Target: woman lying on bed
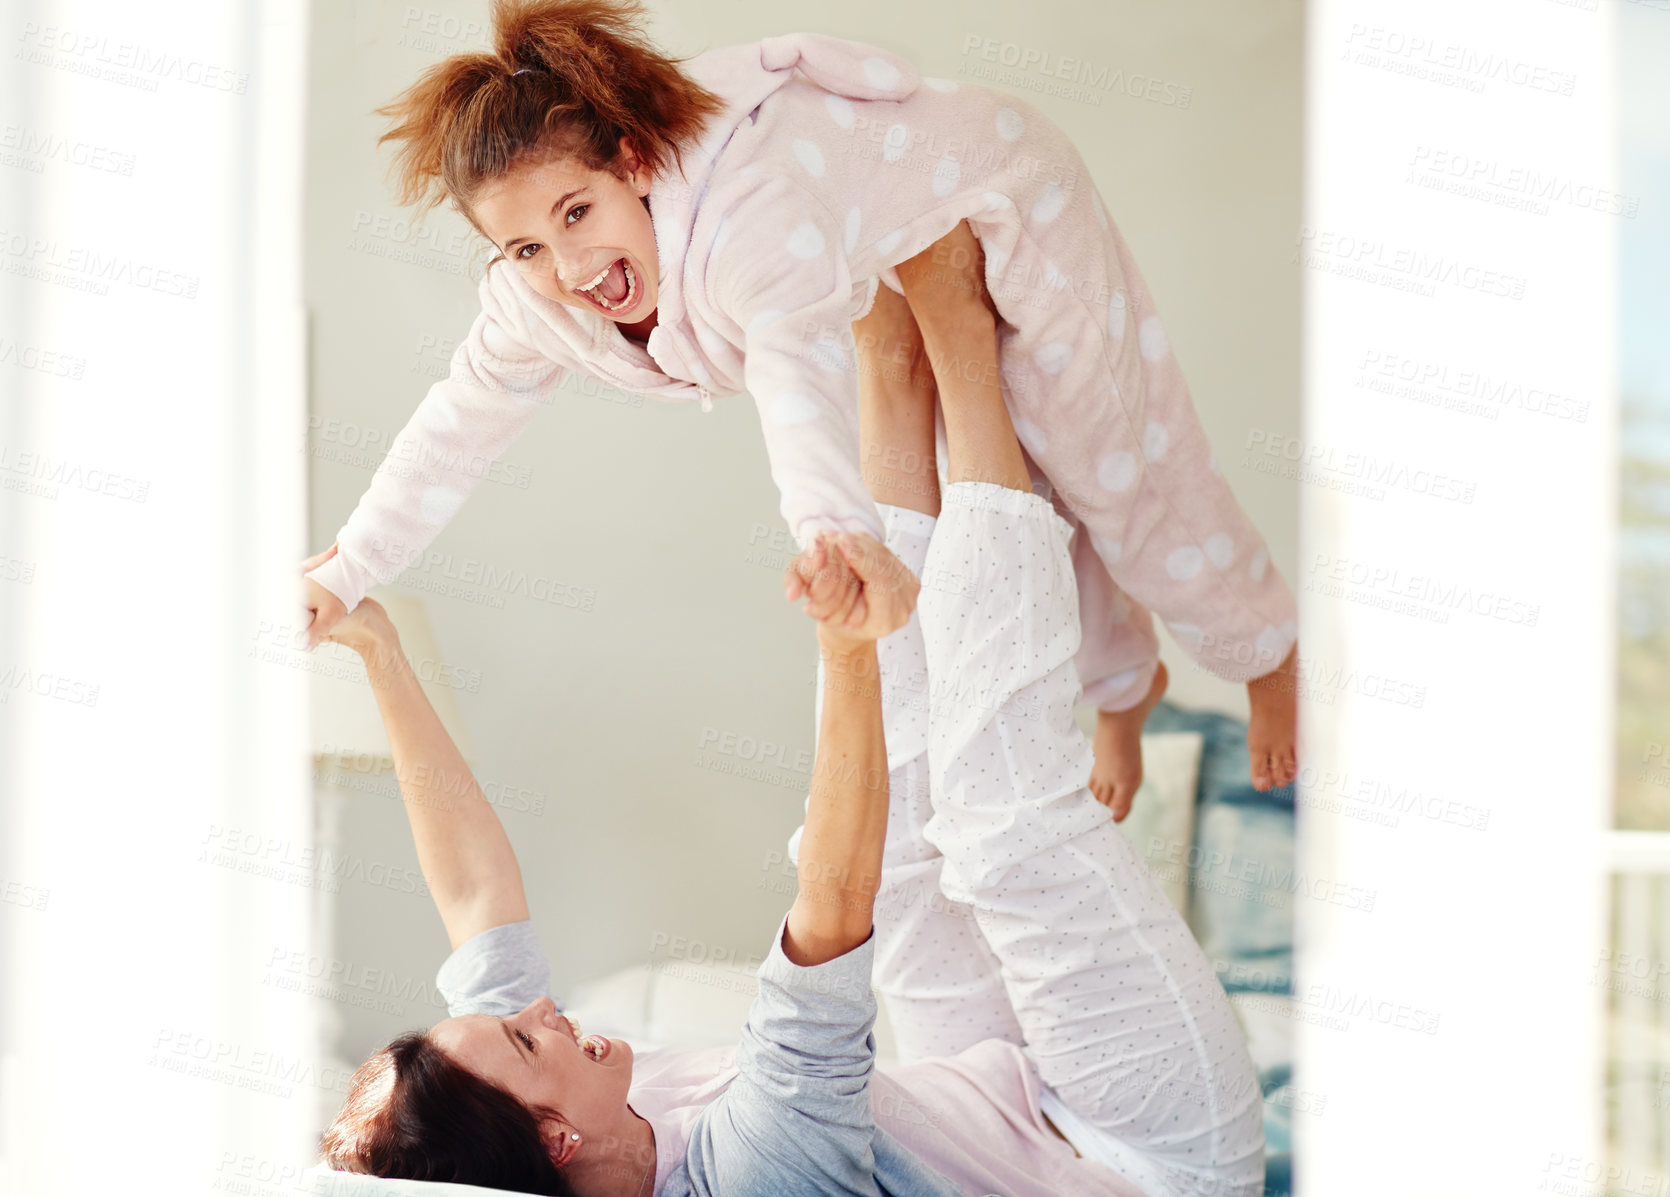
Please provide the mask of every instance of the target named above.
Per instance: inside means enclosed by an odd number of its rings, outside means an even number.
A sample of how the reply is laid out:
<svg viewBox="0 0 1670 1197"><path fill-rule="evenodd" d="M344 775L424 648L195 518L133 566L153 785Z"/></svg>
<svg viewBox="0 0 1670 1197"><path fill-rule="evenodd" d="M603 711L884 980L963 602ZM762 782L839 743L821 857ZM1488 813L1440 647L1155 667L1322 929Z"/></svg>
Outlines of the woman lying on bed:
<svg viewBox="0 0 1670 1197"><path fill-rule="evenodd" d="M874 575L875 542L861 536L831 543L807 595L823 666L815 776L798 842L798 891L759 971L759 992L735 1048L635 1053L626 1042L578 1032L547 993L549 968L534 934L516 860L491 805L474 789L464 802L402 782L419 858L454 949L437 976L452 1018L395 1040L360 1067L344 1107L322 1138L323 1160L336 1169L539 1193L744 1197L807 1194L1257 1194L1263 1186L1262 1130L1258 1083L1226 998L1185 925L1085 784L1093 757L1073 718L1079 625L1067 523L1037 494L997 388L958 388L941 395L952 483L938 486L932 383L878 371L863 375L860 436L891 553L930 583L904 627L878 626L879 613L832 609L864 583L915 585ZM331 636L365 657L402 779L460 776L466 766L419 689L382 609L366 601ZM922 360L906 301L883 287L867 320L879 343L902 336L907 361ZM886 995L905 1066L873 1070L873 982ZM606 919L607 894L565 920L575 929Z"/></svg>

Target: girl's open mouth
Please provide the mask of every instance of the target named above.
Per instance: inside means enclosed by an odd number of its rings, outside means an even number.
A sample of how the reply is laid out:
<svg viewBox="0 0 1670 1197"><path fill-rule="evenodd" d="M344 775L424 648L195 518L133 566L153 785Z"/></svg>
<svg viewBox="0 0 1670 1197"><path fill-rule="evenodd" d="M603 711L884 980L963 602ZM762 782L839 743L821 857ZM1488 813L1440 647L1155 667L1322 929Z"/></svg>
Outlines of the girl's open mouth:
<svg viewBox="0 0 1670 1197"><path fill-rule="evenodd" d="M623 315L634 307L642 297L642 282L628 261L623 257L617 259L587 282L575 288L576 293L583 296L601 311L611 316Z"/></svg>
<svg viewBox="0 0 1670 1197"><path fill-rule="evenodd" d="M611 1049L611 1043L606 1037L594 1034L586 1034L578 1041L581 1052L596 1062L601 1063L609 1056Z"/></svg>

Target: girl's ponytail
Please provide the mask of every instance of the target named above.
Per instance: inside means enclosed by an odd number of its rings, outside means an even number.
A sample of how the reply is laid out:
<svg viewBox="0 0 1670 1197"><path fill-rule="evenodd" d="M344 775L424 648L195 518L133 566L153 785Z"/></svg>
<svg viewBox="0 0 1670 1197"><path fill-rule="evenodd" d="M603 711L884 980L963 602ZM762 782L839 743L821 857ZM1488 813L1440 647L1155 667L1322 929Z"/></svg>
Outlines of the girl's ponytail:
<svg viewBox="0 0 1670 1197"><path fill-rule="evenodd" d="M482 187L536 153L572 156L593 170L616 170L620 138L628 138L639 158L658 174L681 162L680 145L698 136L707 120L723 109L723 101L687 77L673 60L657 51L642 32L643 10L638 0L495 0L492 11L494 53L456 54L431 67L406 92L376 111L394 122L378 142L397 142L396 173L400 201L426 212L448 197L469 217L469 203Z"/></svg>

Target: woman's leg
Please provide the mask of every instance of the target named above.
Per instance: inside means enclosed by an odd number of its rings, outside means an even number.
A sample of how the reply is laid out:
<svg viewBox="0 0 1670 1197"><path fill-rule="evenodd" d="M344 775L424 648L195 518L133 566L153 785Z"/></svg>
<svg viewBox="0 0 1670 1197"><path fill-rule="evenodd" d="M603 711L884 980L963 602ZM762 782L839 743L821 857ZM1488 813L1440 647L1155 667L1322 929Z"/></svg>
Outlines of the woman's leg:
<svg viewBox="0 0 1670 1197"><path fill-rule="evenodd" d="M995 956L977 929L970 907L946 898L940 886L941 857L922 835L933 812L928 793L927 742L928 688L920 625L914 616L905 626L878 642L891 795L881 886L875 905L876 946L873 982L885 1001L900 1056L906 1060L955 1054L985 1039L997 1038L1019 1043L1022 1039ZM886 546L920 578L940 500L935 438L935 389L919 333L904 298L882 285L870 312L854 325L859 367L861 461L866 482L883 516Z"/></svg>
<svg viewBox="0 0 1670 1197"><path fill-rule="evenodd" d="M997 318L984 287L979 244L965 220L930 248L897 266L897 273L925 351L933 365L936 385L949 399L944 408L951 481L987 481L1015 489L1032 490L1032 478L1010 421L1001 388Z"/></svg>
<svg viewBox="0 0 1670 1197"><path fill-rule="evenodd" d="M945 858L940 881L948 896L972 905L980 931L999 957L1009 997L1041 1077L1068 1110L1109 1137L1132 1177L1158 1193L1256 1193L1262 1184L1262 1112L1258 1082L1228 1001L1188 928L1086 786L1091 753L1072 715L1080 690L1073 660L1080 644L1076 581L1068 541L1069 526L1013 466L1018 451L1004 404L941 393L952 478L967 474L967 452L991 481L953 483L947 489L924 567L930 575L963 583L922 590L918 610L932 691L928 756L934 813L924 834Z"/></svg>
<svg viewBox="0 0 1670 1197"><path fill-rule="evenodd" d="M919 329L904 298L880 284L870 311L853 325L858 370L861 467L865 483L876 502L936 517L940 506L934 419L936 388Z"/></svg>

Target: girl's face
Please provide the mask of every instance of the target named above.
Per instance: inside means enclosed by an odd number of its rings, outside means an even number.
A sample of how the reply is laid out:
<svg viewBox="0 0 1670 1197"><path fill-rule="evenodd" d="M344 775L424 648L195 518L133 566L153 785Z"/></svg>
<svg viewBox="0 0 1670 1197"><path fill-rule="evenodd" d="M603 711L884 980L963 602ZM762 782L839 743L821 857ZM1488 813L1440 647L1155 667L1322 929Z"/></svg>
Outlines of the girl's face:
<svg viewBox="0 0 1670 1197"><path fill-rule="evenodd" d="M626 1105L635 1056L626 1041L590 1035L578 1039L572 1026L546 996L506 1019L479 1014L462 1016L441 1021L429 1033L430 1040L457 1064L513 1095L531 1108L555 1110L566 1127L553 1132L553 1157L569 1154L568 1133L579 1132L582 1147L586 1140L607 1141L634 1117Z"/></svg>
<svg viewBox="0 0 1670 1197"><path fill-rule="evenodd" d="M652 323L658 295L658 257L651 218L643 199L650 189L651 175L622 139L624 177L590 169L573 158L552 156L527 161L485 187L471 205L480 228L519 270L538 294L557 302L595 312L626 326Z"/></svg>

